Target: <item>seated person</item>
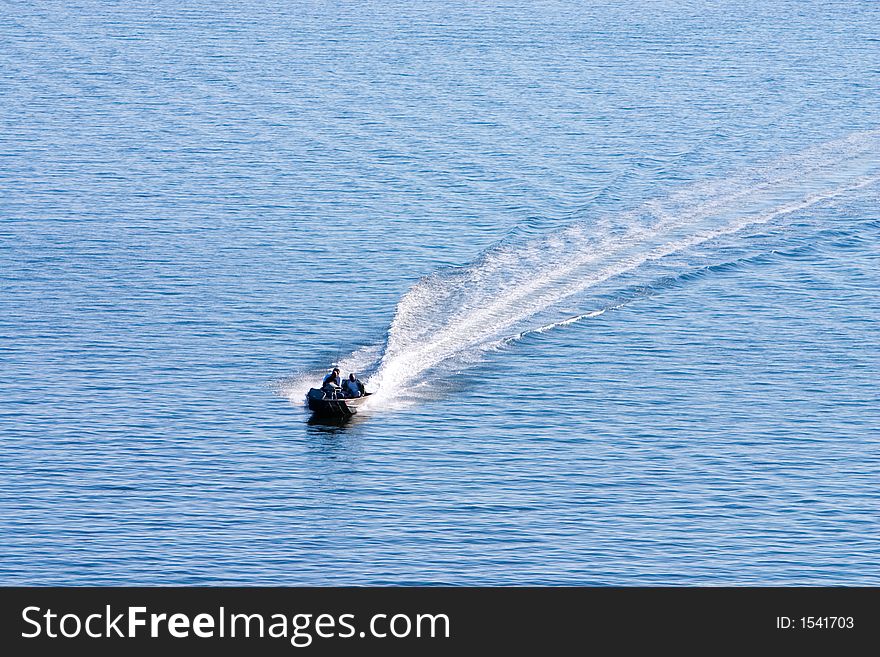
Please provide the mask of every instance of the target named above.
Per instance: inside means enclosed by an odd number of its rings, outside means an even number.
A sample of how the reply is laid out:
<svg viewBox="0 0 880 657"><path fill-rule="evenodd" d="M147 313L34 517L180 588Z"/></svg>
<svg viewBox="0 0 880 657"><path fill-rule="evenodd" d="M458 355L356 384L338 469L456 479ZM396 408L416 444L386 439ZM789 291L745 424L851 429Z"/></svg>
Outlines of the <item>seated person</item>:
<svg viewBox="0 0 880 657"><path fill-rule="evenodd" d="M350 373L349 378L343 383L343 390L346 396L352 398L360 397L366 392L363 383L358 379L357 379L354 373Z"/></svg>
<svg viewBox="0 0 880 657"><path fill-rule="evenodd" d="M338 368L334 368L331 373L325 376L322 383L322 391L326 394L330 394L335 395L339 390L341 382L340 375L340 371Z"/></svg>

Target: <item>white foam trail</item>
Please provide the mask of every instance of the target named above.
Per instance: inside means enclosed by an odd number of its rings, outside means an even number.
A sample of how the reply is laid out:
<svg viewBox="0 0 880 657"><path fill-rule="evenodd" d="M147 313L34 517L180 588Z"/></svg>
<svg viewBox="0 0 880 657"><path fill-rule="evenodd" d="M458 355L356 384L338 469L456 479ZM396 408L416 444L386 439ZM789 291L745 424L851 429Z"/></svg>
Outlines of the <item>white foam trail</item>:
<svg viewBox="0 0 880 657"><path fill-rule="evenodd" d="M433 341L409 350L402 356L383 360L379 374L370 382L384 392L388 380L399 380L402 376L413 377L453 357L462 350L462 346L477 347L489 337L514 326L519 322L554 304L618 275L631 271L648 261L655 260L720 237L738 232L749 226L769 222L778 217L798 211L880 181L880 177L873 177L852 185L844 186L828 192L814 194L799 202L787 204L774 211L733 223L721 229L701 232L691 237L667 243L641 254L626 258L610 266L601 268L593 275L533 297L526 302L519 293L506 302L523 301L516 306L508 306L508 312L505 318L492 324L490 329L483 328L483 322L487 317L496 316L498 307L501 302L497 301L482 312L476 313L466 320L439 332ZM600 314L596 312L581 315L536 329L520 332L520 336L532 332L540 332ZM531 285L532 292L542 285Z"/></svg>
<svg viewBox="0 0 880 657"><path fill-rule="evenodd" d="M767 223L877 183L879 131L871 131L813 148L798 155L726 180L694 185L666 199L653 201L636 212L592 222L576 222L560 230L519 244L502 242L470 266L437 273L420 281L402 298L389 331L387 344L377 373L367 383L380 391L375 400L400 394L401 385L440 365L465 366L502 342L602 314L602 309L535 326L523 326L527 321L592 288L656 261L738 232L750 226Z"/></svg>

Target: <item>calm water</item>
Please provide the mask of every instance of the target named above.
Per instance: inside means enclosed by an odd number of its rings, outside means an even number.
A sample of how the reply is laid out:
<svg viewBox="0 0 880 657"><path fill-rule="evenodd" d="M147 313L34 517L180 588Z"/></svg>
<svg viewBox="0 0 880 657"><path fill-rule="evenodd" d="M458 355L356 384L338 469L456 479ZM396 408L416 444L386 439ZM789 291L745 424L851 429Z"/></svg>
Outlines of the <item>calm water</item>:
<svg viewBox="0 0 880 657"><path fill-rule="evenodd" d="M874 2L750 1L617 3L609 2L192 2L112 3L1 2L0 46L0 584L880 584L880 5ZM332 361L359 373L378 394L347 426L311 425L301 397Z"/></svg>

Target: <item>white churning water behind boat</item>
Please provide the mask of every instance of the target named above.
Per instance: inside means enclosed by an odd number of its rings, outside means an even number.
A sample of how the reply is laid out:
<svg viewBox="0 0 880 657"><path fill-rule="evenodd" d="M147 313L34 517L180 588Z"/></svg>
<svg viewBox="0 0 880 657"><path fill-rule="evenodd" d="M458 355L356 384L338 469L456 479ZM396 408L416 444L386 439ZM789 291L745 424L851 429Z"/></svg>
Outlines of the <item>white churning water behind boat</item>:
<svg viewBox="0 0 880 657"><path fill-rule="evenodd" d="M722 238L835 199L880 181L880 131L858 133L719 181L694 184L666 198L651 201L638 210L616 216L585 219L541 235L500 241L468 265L434 272L417 282L400 300L384 346L362 348L340 362L343 370L373 371L366 384L376 392L369 405L382 405L412 389L412 382L429 379L433 370L458 371L479 360L486 352L522 336L596 316L621 305L621 301L559 319L562 302L577 301L586 291L655 262ZM298 385L285 392L300 400L308 385ZM312 381L319 373L308 373Z"/></svg>

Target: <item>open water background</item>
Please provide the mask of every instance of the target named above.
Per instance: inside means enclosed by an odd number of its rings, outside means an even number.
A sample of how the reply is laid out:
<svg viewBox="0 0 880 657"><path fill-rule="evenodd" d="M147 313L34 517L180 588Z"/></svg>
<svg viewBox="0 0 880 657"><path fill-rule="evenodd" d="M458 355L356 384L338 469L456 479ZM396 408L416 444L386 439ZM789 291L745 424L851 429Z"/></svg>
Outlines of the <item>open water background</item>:
<svg viewBox="0 0 880 657"><path fill-rule="evenodd" d="M0 14L0 583L15 584L604 584L613 585L880 584L880 131L880 4L854 1L450 2L3 2ZM335 360L358 372L378 394L344 427L309 423L301 396Z"/></svg>

